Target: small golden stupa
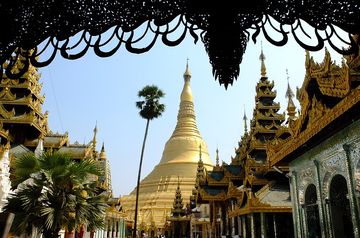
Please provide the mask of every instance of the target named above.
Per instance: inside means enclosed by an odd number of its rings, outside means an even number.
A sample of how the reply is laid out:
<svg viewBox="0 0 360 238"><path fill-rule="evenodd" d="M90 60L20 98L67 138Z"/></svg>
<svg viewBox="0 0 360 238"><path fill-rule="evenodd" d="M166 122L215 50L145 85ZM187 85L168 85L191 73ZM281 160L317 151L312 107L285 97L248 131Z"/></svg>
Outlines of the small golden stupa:
<svg viewBox="0 0 360 238"><path fill-rule="evenodd" d="M184 75L184 86L180 98L180 105L177 118L177 125L172 135L165 146L160 163L141 181L140 186L138 217L138 228L146 231L162 229L166 220L166 216L170 216L173 205L174 195L178 185L178 176L180 179L181 187L184 203L189 199L195 184L196 174L200 153L205 169L211 169L213 164L210 159L206 144L202 138L196 124L196 118L194 108L192 92L190 86L190 81L191 75L187 63ZM130 194L122 197L121 200L122 205L130 219L134 219L135 201L136 187Z"/></svg>

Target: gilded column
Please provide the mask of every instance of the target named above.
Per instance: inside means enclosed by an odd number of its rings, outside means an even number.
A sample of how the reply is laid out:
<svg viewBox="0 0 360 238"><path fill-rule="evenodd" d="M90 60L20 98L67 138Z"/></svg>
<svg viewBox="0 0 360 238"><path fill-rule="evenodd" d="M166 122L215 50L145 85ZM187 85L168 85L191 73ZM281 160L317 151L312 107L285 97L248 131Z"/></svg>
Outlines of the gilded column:
<svg viewBox="0 0 360 238"><path fill-rule="evenodd" d="M265 215L262 211L262 213L260 213L261 233L261 238L265 238L267 237L266 228L265 219Z"/></svg>
<svg viewBox="0 0 360 238"><path fill-rule="evenodd" d="M237 216L237 220L238 232L239 237L241 237L242 232L242 228L241 217L239 216Z"/></svg>
<svg viewBox="0 0 360 238"><path fill-rule="evenodd" d="M246 238L247 234L246 229L246 216L243 216L241 217L242 221L242 227L243 237Z"/></svg>
<svg viewBox="0 0 360 238"><path fill-rule="evenodd" d="M254 215L255 214L251 213L248 215L250 216L251 228L251 238L255 238L256 237L255 232L255 226Z"/></svg>
<svg viewBox="0 0 360 238"><path fill-rule="evenodd" d="M355 187L353 179L355 177L354 174L352 166L351 151L351 145L347 144L344 144L343 147L345 151L346 157L346 167L348 175L347 177L347 181L349 189L348 188L349 194L349 199L352 217L353 224L354 228L354 235L355 237L359 237L360 222L359 219L359 208L357 203L357 199L355 195Z"/></svg>

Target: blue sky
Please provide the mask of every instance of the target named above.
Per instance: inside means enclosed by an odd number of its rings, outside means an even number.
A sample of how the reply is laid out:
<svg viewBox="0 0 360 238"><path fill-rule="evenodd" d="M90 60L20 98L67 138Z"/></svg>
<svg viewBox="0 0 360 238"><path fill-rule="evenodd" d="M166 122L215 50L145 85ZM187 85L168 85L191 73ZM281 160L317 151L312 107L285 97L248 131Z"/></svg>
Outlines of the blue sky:
<svg viewBox="0 0 360 238"><path fill-rule="evenodd" d="M305 51L292 40L285 47L275 47L259 36L257 45L249 41L240 69L240 77L227 90L214 79L208 57L201 40L195 45L189 33L187 37L178 47L167 47L159 40L149 52L138 55L128 53L123 46L110 58L99 58L90 50L83 58L73 61L66 60L58 56L50 66L40 69L42 76L43 92L46 96L43 111L49 110L49 125L52 131L61 133L68 131L71 142L87 143L92 139L94 126L97 122L98 130L97 142L99 151L103 142L111 166L113 191L115 196L127 194L135 187L142 140L146 123L139 115L134 103L138 100L137 93L144 85L155 84L166 93L163 103L167 106L163 116L151 122L144 158L142 177L143 179L160 160L165 143L171 135L175 127L180 95L183 85L183 75L188 57L189 67L192 74L191 85L193 93L198 127L203 138L207 143L211 159L215 162L215 151L219 147L220 160L229 163L243 131L244 126L243 119L244 106L249 120L252 116L255 93L255 86L260 77L260 66L259 55L261 50L260 41L262 40L269 80L274 80L277 93L276 101L281 103L282 112L286 107L285 93L287 85L286 68L289 71L290 83L295 93L296 87L300 87L304 78ZM322 61L324 50L312 54L317 61ZM341 57L330 51L338 63Z"/></svg>

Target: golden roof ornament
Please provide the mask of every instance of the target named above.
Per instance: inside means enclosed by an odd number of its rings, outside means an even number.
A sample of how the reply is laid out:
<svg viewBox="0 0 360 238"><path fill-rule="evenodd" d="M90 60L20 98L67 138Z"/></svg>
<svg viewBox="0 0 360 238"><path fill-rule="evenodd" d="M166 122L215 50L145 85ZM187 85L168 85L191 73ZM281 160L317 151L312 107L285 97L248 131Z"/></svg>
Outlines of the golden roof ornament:
<svg viewBox="0 0 360 238"><path fill-rule="evenodd" d="M266 59L264 54L263 51L262 42L261 44L261 53L259 57L259 59L261 62L261 75L262 77L266 77L266 70L265 61L264 63L265 59Z"/></svg>
<svg viewBox="0 0 360 238"><path fill-rule="evenodd" d="M216 152L216 166L219 166L219 151L217 147Z"/></svg>
<svg viewBox="0 0 360 238"><path fill-rule="evenodd" d="M290 86L289 82L289 78L288 69L286 69L287 80L288 84L287 89L285 96L288 100L287 113L289 120L293 120L297 117L295 117L296 112L295 111L296 107L293 101L294 94Z"/></svg>
<svg viewBox="0 0 360 238"><path fill-rule="evenodd" d="M247 120L248 120L246 115L245 106L244 104L244 114L243 118L244 122L244 134L247 134L248 133L247 128Z"/></svg>
<svg viewBox="0 0 360 238"><path fill-rule="evenodd" d="M104 141L102 144L101 152L100 153L100 157L99 155L100 159L101 160L106 160L106 155L104 145Z"/></svg>
<svg viewBox="0 0 360 238"><path fill-rule="evenodd" d="M96 137L98 129L97 128L97 121L96 124L93 130L94 133L92 143L93 141L93 147L95 151L96 148Z"/></svg>
<svg viewBox="0 0 360 238"><path fill-rule="evenodd" d="M187 57L186 69L183 76L184 76L184 80L186 81L190 80L191 76L191 73L189 69L188 64L189 59Z"/></svg>

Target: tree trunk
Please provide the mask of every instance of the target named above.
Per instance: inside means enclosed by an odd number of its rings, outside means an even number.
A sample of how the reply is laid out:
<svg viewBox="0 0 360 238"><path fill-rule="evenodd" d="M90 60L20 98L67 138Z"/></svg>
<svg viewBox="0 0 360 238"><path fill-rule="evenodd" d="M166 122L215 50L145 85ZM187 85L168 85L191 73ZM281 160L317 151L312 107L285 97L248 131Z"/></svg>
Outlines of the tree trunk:
<svg viewBox="0 0 360 238"><path fill-rule="evenodd" d="M146 141L147 136L148 132L149 124L150 120L148 118L147 121L144 138L142 146L141 154L140 159L138 174L136 192L136 197L135 210L134 223L133 238L136 238L137 224L138 205L139 191L140 181L142 165L144 152Z"/></svg>

